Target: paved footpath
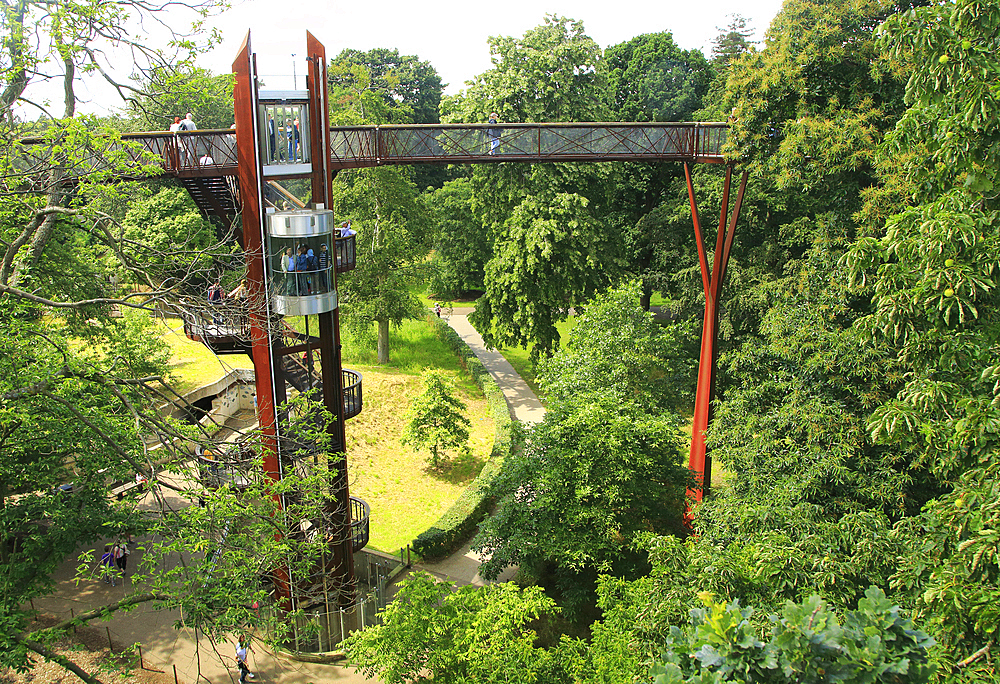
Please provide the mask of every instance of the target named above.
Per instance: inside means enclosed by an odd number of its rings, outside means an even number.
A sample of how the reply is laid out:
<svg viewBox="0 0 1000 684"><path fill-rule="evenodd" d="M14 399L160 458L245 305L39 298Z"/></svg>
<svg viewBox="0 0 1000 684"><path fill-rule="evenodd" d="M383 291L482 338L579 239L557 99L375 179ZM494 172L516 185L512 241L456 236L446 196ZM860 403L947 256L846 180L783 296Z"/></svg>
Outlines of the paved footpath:
<svg viewBox="0 0 1000 684"><path fill-rule="evenodd" d="M456 308L451 310L444 309L442 314L446 321L465 341L497 382L505 397L512 416L523 423L538 423L544 418L545 410L537 396L499 351L487 350L481 336L469 323L467 317L473 308ZM490 583L478 574L482 558L471 550L468 541L460 549L447 558L433 563L425 562L415 566L445 580L461 585L470 584L480 586ZM497 578L498 582L509 581L517 571L517 567L509 567Z"/></svg>
<svg viewBox="0 0 1000 684"><path fill-rule="evenodd" d="M443 310L443 316L449 324L469 346L497 382L505 397L513 417L525 424L541 422L544 417L545 409L535 394L498 350L487 350L480 334L469 323L467 317L474 309L470 308L455 308L449 313L447 309Z"/></svg>

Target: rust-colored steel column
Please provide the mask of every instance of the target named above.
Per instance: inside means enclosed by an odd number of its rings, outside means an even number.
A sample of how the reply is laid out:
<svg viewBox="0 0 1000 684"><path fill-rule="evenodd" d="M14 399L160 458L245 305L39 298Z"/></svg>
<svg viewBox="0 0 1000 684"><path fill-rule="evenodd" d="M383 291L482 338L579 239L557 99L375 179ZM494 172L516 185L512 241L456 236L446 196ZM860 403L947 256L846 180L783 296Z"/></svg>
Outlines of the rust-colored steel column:
<svg viewBox="0 0 1000 684"><path fill-rule="evenodd" d="M241 192L242 218L247 275L250 326L260 428L264 438L264 472L275 481L281 478L276 445L276 411L274 393L274 375L269 342L264 269L263 202L260 179L262 174L259 157L255 101L253 56L250 50L250 37L248 33L233 64L233 71L236 77L234 89L236 131L237 137L238 175Z"/></svg>
<svg viewBox="0 0 1000 684"><path fill-rule="evenodd" d="M238 176L241 193L242 219L245 255L247 268L248 309L257 400L257 412L262 440L264 474L273 480L280 480L282 476L277 446L277 404L275 376L270 337L268 333L268 314L266 280L264 265L264 229L262 173L256 115L255 60L250 48L250 36L249 31L233 64L233 71L235 75L234 104L237 142ZM287 572L283 567L275 571L277 589L285 599L287 609L291 607ZM275 501L281 506L282 502L279 495L275 495Z"/></svg>
<svg viewBox="0 0 1000 684"><path fill-rule="evenodd" d="M351 525L351 507L346 458L346 435L338 303L338 309L319 314L321 368L324 406L336 417L328 429L334 443L345 458L334 474L330 486L336 497L335 503L328 511L335 536L332 543L333 576L341 605L349 606L354 604L354 570ZM330 190L331 176L329 157L329 110L325 46L307 31L307 52L308 58L307 84L310 106L310 139L312 166L312 201L330 208L331 194ZM337 288L337 275L335 267L332 271L333 287ZM336 246L330 244L331 257L335 262Z"/></svg>
<svg viewBox="0 0 1000 684"><path fill-rule="evenodd" d="M731 189L732 164L727 164L717 236L712 265L710 270L699 218L692 180L690 164L685 162L684 166L705 296L705 305L696 396L693 418L689 467L695 474L697 481L696 486L687 494L698 502L709 492L711 484L711 459L706 450L705 433L711 420L712 407L715 391L718 325L718 306L727 265L748 177L748 171L744 171L731 217L728 207Z"/></svg>

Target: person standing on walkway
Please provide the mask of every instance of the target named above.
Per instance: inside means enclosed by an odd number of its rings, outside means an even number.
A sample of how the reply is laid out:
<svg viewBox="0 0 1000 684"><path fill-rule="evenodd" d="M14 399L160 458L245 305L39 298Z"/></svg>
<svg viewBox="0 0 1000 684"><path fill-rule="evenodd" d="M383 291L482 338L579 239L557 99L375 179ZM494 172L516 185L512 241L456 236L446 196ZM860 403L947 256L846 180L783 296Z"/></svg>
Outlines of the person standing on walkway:
<svg viewBox="0 0 1000 684"><path fill-rule="evenodd" d="M255 675L251 672L247 661L250 648L248 638L243 636L239 641L236 650L236 659L240 674L239 680L240 684L246 684L246 679L254 679Z"/></svg>
<svg viewBox="0 0 1000 684"><path fill-rule="evenodd" d="M500 144L500 140L502 129L497 126L498 120L498 116L494 111L489 114L488 122L490 125L486 132L490 139L490 148L488 154L491 155L495 155Z"/></svg>
<svg viewBox="0 0 1000 684"><path fill-rule="evenodd" d="M114 556L112 551L110 545L104 545L104 552L101 558L101 571L104 577L105 582L115 586L115 567Z"/></svg>
<svg viewBox="0 0 1000 684"><path fill-rule="evenodd" d="M439 302L436 302L434 306L434 310L436 314L436 315L439 319L441 316L441 312L442 308Z"/></svg>

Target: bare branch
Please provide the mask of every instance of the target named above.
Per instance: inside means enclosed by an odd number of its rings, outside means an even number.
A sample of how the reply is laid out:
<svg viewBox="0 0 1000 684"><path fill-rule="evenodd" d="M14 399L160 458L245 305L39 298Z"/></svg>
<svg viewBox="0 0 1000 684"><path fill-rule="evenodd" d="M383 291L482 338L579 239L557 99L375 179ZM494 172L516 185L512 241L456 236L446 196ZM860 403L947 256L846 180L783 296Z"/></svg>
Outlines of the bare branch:
<svg viewBox="0 0 1000 684"><path fill-rule="evenodd" d="M23 637L15 637L17 641L25 646L32 651L72 672L82 680L88 684L104 684L101 680L89 674L67 658L58 654L39 643Z"/></svg>

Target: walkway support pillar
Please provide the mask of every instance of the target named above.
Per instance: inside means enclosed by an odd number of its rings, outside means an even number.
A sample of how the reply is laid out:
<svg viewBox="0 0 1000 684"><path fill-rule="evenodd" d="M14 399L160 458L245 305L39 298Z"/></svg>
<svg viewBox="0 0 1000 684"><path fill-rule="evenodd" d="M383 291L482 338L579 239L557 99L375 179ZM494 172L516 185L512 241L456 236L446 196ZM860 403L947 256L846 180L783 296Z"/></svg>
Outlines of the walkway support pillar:
<svg viewBox="0 0 1000 684"><path fill-rule="evenodd" d="M715 391L719 302L736 226L739 216L748 178L748 171L743 172L740 185L731 215L729 211L733 165L729 163L726 167L721 209L711 267L708 262L708 255L702 233L693 184L690 164L685 162L684 167L705 297L705 304L696 396L693 419L689 466L695 475L696 484L688 493L693 500L700 501L709 492L711 484L711 459L706 450L705 433L711 420L712 407Z"/></svg>
<svg viewBox="0 0 1000 684"><path fill-rule="evenodd" d="M239 183L241 192L242 222L247 273L247 298L257 403L257 413L262 441L264 475L274 481L281 480L282 474L277 445L278 435L277 406L284 401L284 384L277 382L269 323L266 274L264 266L264 204L258 127L256 117L256 66L248 32L233 64L235 77L234 106ZM294 608L287 569L283 567L275 570L276 585L286 611ZM283 508L283 501L275 494L275 501Z"/></svg>

